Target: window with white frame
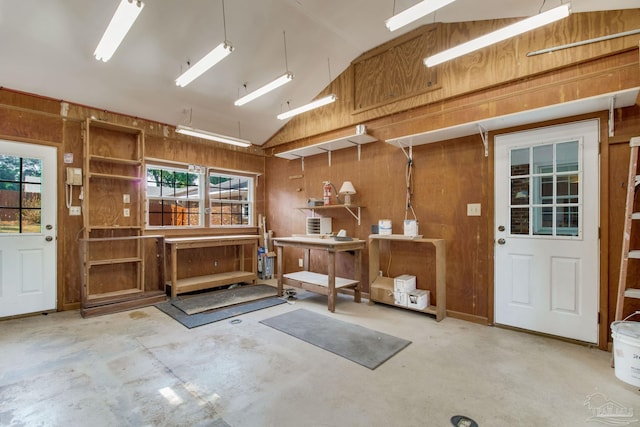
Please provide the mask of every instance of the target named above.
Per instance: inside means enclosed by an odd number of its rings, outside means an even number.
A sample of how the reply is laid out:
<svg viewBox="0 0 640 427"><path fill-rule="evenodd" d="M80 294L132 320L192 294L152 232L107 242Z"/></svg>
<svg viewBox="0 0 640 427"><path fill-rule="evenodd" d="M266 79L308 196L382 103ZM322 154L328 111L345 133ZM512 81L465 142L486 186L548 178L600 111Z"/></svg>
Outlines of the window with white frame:
<svg viewBox="0 0 640 427"><path fill-rule="evenodd" d="M147 221L147 227L203 227L204 196L202 175L199 170L190 170L186 167L173 167L153 165L147 165L146 171Z"/></svg>
<svg viewBox="0 0 640 427"><path fill-rule="evenodd" d="M157 165L147 164L146 172L147 228L170 227L198 227L253 226L254 194L255 177L220 171L203 167L191 167L175 165Z"/></svg>
<svg viewBox="0 0 640 427"><path fill-rule="evenodd" d="M254 177L245 176L210 170L208 176L210 219L210 226L214 227L219 226L253 226Z"/></svg>

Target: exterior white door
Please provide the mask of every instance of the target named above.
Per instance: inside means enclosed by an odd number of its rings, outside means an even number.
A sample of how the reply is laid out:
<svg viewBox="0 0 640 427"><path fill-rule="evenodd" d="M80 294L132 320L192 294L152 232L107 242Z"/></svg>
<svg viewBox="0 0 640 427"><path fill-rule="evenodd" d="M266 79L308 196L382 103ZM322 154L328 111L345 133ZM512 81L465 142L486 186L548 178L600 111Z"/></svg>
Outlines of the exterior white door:
<svg viewBox="0 0 640 427"><path fill-rule="evenodd" d="M495 323L593 343L598 343L599 244L598 237L599 211L599 123L596 119L562 125L496 136L495 147Z"/></svg>
<svg viewBox="0 0 640 427"><path fill-rule="evenodd" d="M4 317L56 309L56 202L57 197L56 148L31 144L24 144L0 140L0 317Z"/></svg>

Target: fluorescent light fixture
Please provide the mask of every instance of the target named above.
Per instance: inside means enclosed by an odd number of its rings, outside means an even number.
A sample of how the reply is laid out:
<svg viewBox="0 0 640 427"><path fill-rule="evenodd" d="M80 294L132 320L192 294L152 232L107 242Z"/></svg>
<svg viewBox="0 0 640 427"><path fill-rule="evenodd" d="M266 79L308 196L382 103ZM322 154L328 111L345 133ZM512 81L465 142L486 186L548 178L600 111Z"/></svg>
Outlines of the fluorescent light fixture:
<svg viewBox="0 0 640 427"><path fill-rule="evenodd" d="M221 135L206 131L193 128L188 126L178 125L176 128L176 132L182 134L200 138L224 143L242 147L247 147L251 146L251 142L241 139L223 135Z"/></svg>
<svg viewBox="0 0 640 427"><path fill-rule="evenodd" d="M283 120L297 115L320 107L331 103L335 102L336 98L336 94L331 94L331 95L324 97L297 108L282 113L277 116L278 119Z"/></svg>
<svg viewBox="0 0 640 427"><path fill-rule="evenodd" d="M455 1L456 0L425 0L393 16L385 21L385 25L390 31L394 31L439 9L442 8Z"/></svg>
<svg viewBox="0 0 640 427"><path fill-rule="evenodd" d="M291 72L288 72L271 82L235 101L234 104L237 106L241 106L271 91L287 83L292 80L294 76Z"/></svg>
<svg viewBox="0 0 640 427"><path fill-rule="evenodd" d="M144 2L137 0L121 0L121 1L94 53L95 58L106 62L110 59L139 15L144 6Z"/></svg>
<svg viewBox="0 0 640 427"><path fill-rule="evenodd" d="M424 59L424 63L428 68L477 50L507 39L543 26L567 17L570 13L569 3L523 20L488 34L484 35L472 40Z"/></svg>
<svg viewBox="0 0 640 427"><path fill-rule="evenodd" d="M227 56L235 49L226 41L220 44L181 75L175 81L177 86L184 87L223 59Z"/></svg>

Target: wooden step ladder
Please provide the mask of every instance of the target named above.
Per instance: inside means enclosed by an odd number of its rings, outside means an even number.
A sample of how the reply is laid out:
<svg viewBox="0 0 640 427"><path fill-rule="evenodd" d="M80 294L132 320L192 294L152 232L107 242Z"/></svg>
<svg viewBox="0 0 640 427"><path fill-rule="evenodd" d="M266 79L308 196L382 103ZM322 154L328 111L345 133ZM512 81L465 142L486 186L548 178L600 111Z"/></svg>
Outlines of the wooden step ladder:
<svg viewBox="0 0 640 427"><path fill-rule="evenodd" d="M627 285L628 265L629 259L636 259L640 260L640 249L630 249L631 232L634 221L636 226L640 225L640 212L634 212L634 208L636 197L636 191L640 183L640 176L638 173L638 158L640 143L640 137L635 137L630 140L631 153L630 153L629 172L627 186L627 192L623 238L620 270L615 317L614 321L619 321L623 319L624 313L623 314L625 299L632 298L640 299L640 288L635 287L640 285L636 283L632 286Z"/></svg>

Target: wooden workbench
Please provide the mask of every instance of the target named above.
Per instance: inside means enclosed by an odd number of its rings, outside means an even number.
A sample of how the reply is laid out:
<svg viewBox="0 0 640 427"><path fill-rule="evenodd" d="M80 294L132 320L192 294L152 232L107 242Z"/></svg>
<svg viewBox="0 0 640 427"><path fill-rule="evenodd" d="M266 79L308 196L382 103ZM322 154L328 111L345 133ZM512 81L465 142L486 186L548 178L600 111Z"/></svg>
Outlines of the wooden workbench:
<svg viewBox="0 0 640 427"><path fill-rule="evenodd" d="M211 288L235 283L246 282L256 283L257 277L257 257L258 235L228 235L226 236L207 236L176 238L168 238L164 240L169 250L170 257L171 297L175 298L177 294ZM238 266L238 270L178 279L178 250L189 249L222 246L236 246L236 261ZM245 256L244 249L246 245L251 247L251 268L245 270Z"/></svg>
<svg viewBox="0 0 640 427"><path fill-rule="evenodd" d="M277 283L278 295L282 296L284 283L291 286L297 287L328 296L328 310L334 312L338 288L354 288L354 302L360 302L361 296L361 278L362 250L365 246L366 241L362 240L342 241L337 241L333 238L301 237L292 237L274 238L274 245L277 249ZM285 246L304 249L304 271L283 274L283 250ZM354 267L354 279L347 279L335 276L335 253L353 251L355 256ZM309 271L309 259L311 250L318 250L328 252L328 274L320 274Z"/></svg>

